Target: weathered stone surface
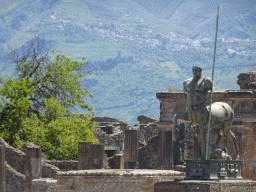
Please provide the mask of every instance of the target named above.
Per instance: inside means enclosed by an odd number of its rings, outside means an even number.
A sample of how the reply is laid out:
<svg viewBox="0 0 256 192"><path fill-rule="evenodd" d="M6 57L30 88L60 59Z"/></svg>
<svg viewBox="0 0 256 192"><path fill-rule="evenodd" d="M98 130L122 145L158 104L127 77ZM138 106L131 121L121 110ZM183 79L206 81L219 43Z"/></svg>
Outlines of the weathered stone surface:
<svg viewBox="0 0 256 192"><path fill-rule="evenodd" d="M32 192L56 192L57 190L56 188L57 184L57 180L56 180L49 178L45 178L43 179L33 179L32 182Z"/></svg>
<svg viewBox="0 0 256 192"><path fill-rule="evenodd" d="M28 192L32 190L32 180L35 179L39 179L41 176L41 157L42 159L41 152L41 147L31 142L29 142L23 144L22 149L26 154L25 163L25 183L26 183L25 187L25 191L29 191Z"/></svg>
<svg viewBox="0 0 256 192"><path fill-rule="evenodd" d="M78 170L82 170L89 169L90 164L89 161L90 145L93 143L89 142L79 142L78 145L78 164L77 168Z"/></svg>
<svg viewBox="0 0 256 192"><path fill-rule="evenodd" d="M148 124L149 123L158 121L158 119L150 117L143 115L138 116L137 118L139 122L139 124Z"/></svg>
<svg viewBox="0 0 256 192"><path fill-rule="evenodd" d="M6 142L1 138L0 139L0 145L3 145L5 148L5 161L12 167L17 171L22 174L25 174L24 160L26 155L25 153L19 150L12 147Z"/></svg>
<svg viewBox="0 0 256 192"><path fill-rule="evenodd" d="M124 158L122 154L115 154L113 160L113 169L124 169Z"/></svg>
<svg viewBox="0 0 256 192"><path fill-rule="evenodd" d="M3 145L0 145L0 191L5 192L6 192L6 180L5 165L5 149Z"/></svg>
<svg viewBox="0 0 256 192"><path fill-rule="evenodd" d="M138 157L139 165L139 169L157 169L157 150L158 136L153 136L147 143L147 145L142 146L144 147L139 148Z"/></svg>
<svg viewBox="0 0 256 192"><path fill-rule="evenodd" d="M150 123L148 124L142 124L138 125L138 129L137 127L139 134L139 142L140 142L144 145L146 145L151 138L158 135L158 132L159 130L155 123Z"/></svg>
<svg viewBox="0 0 256 192"><path fill-rule="evenodd" d="M235 115L235 119L238 118L244 121L246 121L246 119L250 119L250 121L253 117L255 121L256 119L256 114L255 116L256 108L256 92L248 90L222 90L218 91L213 91L213 102L224 102L229 104L234 110ZM175 113L184 112L186 111L185 106L186 100L186 96L184 92L182 91L174 91L170 92L157 92L156 95L157 97L160 101L160 121L172 121L172 118ZM205 105L209 105L210 92L208 92L206 96L207 100ZM178 97L179 99L176 98Z"/></svg>
<svg viewBox="0 0 256 192"><path fill-rule="evenodd" d="M52 178L56 179L56 177L57 173L61 171L57 166L53 166L55 165L52 161L48 160L42 159L42 178ZM70 167L69 165L68 167Z"/></svg>
<svg viewBox="0 0 256 192"><path fill-rule="evenodd" d="M64 172L59 173L57 177L58 182L57 183L57 191L59 192L71 190L69 191L89 191L93 192L104 191L120 191L124 192L137 191L141 191L154 192L154 183L160 181L164 181L178 179L184 179L184 174L180 172L176 171L166 170L130 170L132 169L126 170L119 170L115 169L113 170L84 170Z"/></svg>
<svg viewBox="0 0 256 192"><path fill-rule="evenodd" d="M125 129L125 133L124 150L124 159L125 163L128 162L138 162L138 151L139 145L138 134L138 130L134 130L136 129L131 130L127 129L126 131Z"/></svg>
<svg viewBox="0 0 256 192"><path fill-rule="evenodd" d="M160 130L158 134L157 149L157 159L158 169L173 169L173 163L172 138L172 132L170 131L164 131Z"/></svg>
<svg viewBox="0 0 256 192"><path fill-rule="evenodd" d="M6 162L5 166L6 174L6 191L9 192L21 192L25 191L25 175L18 172L9 165Z"/></svg>
<svg viewBox="0 0 256 192"><path fill-rule="evenodd" d="M90 169L102 169L104 166L104 160L105 156L104 149L104 145L100 144L92 144L94 145L90 145L89 155L90 163Z"/></svg>
<svg viewBox="0 0 256 192"><path fill-rule="evenodd" d="M100 144L103 144L105 150L115 150L117 154L118 153L121 153L123 150L124 135L124 131L122 131L117 134L107 134L103 131L100 129L99 128L95 134L95 138L97 138L99 140Z"/></svg>
<svg viewBox="0 0 256 192"><path fill-rule="evenodd" d="M252 192L256 191L256 183L255 181L245 180L226 180L212 181L198 180L194 181L190 181L184 180L186 181L167 181L159 182L154 185L154 192L186 192L190 191L203 192L234 192L232 191L239 192L244 192L244 191L248 192Z"/></svg>
<svg viewBox="0 0 256 192"><path fill-rule="evenodd" d="M236 77L238 78L237 83L240 87L240 89L256 89L256 71L253 71L245 73L241 73Z"/></svg>
<svg viewBox="0 0 256 192"><path fill-rule="evenodd" d="M244 162L243 171L243 175L241 175L245 178L248 178L254 180L256 180L256 155L255 157L256 151L256 125L253 123L246 123L246 129L244 129L243 133L243 144L244 152L243 157Z"/></svg>

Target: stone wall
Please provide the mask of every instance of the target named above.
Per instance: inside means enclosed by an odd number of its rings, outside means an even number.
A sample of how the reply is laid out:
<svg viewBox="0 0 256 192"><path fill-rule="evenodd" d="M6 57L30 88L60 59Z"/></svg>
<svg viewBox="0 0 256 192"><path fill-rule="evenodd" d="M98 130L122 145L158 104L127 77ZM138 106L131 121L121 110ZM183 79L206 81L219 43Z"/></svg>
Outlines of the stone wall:
<svg viewBox="0 0 256 192"><path fill-rule="evenodd" d="M106 117L92 117L92 119L91 120L96 122L100 125L97 126L98 129L94 135L95 138L99 140L100 144L104 144L104 149L107 150L116 151L116 153L121 153L123 150L123 145L124 131L127 127L127 123L126 122L116 118Z"/></svg>
<svg viewBox="0 0 256 192"><path fill-rule="evenodd" d="M56 192L57 180L54 180L50 178L46 178L48 179L33 179L32 182L32 192Z"/></svg>
<svg viewBox="0 0 256 192"><path fill-rule="evenodd" d="M21 192L25 191L25 175L18 172L9 165L6 162L5 166L6 176L6 192Z"/></svg>
<svg viewBox="0 0 256 192"><path fill-rule="evenodd" d="M25 153L12 147L6 142L1 138L0 139L0 145L3 145L5 148L5 161L18 172L22 174L25 174L25 169L24 165Z"/></svg>
<svg viewBox="0 0 256 192"><path fill-rule="evenodd" d="M139 164L139 169L157 169L158 165L157 164L158 161L157 156L157 150L158 136L153 136L147 143L147 145L143 145L145 146L139 148L138 156Z"/></svg>
<svg viewBox="0 0 256 192"><path fill-rule="evenodd" d="M139 132L139 142L143 143L145 145L150 141L152 137L154 137L158 135L158 130L157 126L153 123L149 123L147 124L140 124L137 126L136 126Z"/></svg>
<svg viewBox="0 0 256 192"><path fill-rule="evenodd" d="M64 160L60 161L56 160L50 160L44 159L44 162L48 164L54 165L54 166L59 168L61 171L65 171L78 170L77 168L78 162L77 160Z"/></svg>
<svg viewBox="0 0 256 192"><path fill-rule="evenodd" d="M58 174L57 179L58 180L57 187L57 192L68 191L88 191L92 192L105 191L120 191L124 192L137 191L141 191L154 192L154 183L161 181L165 181L179 179L184 179L184 174L178 171L156 170L120 170L114 169L116 170L86 170L76 171L62 172Z"/></svg>
<svg viewBox="0 0 256 192"><path fill-rule="evenodd" d="M59 168L51 164L45 162L48 160L42 159L42 178L52 178L56 179L57 175L58 172L61 171Z"/></svg>
<svg viewBox="0 0 256 192"><path fill-rule="evenodd" d="M139 124L148 124L149 123L158 121L158 119L157 119L143 115L138 116L137 118L139 122Z"/></svg>
<svg viewBox="0 0 256 192"><path fill-rule="evenodd" d="M100 144L104 144L104 149L107 150L115 150L117 154L118 153L121 153L123 150L124 133L123 131L117 134L106 134L102 129L98 129L94 136L95 136L96 139L98 139Z"/></svg>
<svg viewBox="0 0 256 192"><path fill-rule="evenodd" d="M243 161L244 159L243 174L242 176L245 178L249 178L255 180L256 180L256 139L256 123L246 123L245 125L246 127L243 132L244 134L243 138L244 156Z"/></svg>

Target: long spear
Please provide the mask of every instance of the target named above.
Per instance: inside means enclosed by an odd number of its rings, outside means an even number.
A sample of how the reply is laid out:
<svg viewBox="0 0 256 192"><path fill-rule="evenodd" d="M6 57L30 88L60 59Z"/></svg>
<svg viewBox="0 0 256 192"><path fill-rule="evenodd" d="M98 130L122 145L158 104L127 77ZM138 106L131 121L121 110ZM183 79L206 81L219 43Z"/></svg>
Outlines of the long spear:
<svg viewBox="0 0 256 192"><path fill-rule="evenodd" d="M215 38L214 53L213 60L212 77L212 86L210 98L210 101L209 116L207 131L206 140L206 146L205 157L206 161L208 159L208 155L209 141L209 134L210 128L211 112L211 106L212 102L213 88L214 73L215 59L216 50L217 38L218 22L219 14L219 4L217 8L216 26Z"/></svg>

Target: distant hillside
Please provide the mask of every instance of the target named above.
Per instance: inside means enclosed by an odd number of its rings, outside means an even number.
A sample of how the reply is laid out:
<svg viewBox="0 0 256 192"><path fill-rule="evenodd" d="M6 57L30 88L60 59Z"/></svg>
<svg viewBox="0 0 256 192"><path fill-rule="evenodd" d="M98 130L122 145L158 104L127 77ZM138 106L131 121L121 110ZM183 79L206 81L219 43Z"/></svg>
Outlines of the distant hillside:
<svg viewBox="0 0 256 192"><path fill-rule="evenodd" d="M231 0L220 1L196 0L190 1L186 0L182 1L173 0L167 1L137 0L14 0L12 1L0 1L0 51L3 56L8 52L7 44L20 47L33 38L34 33L40 35L46 39L47 45L59 50L61 54L65 54L73 59L80 60L85 55L90 62L84 70L92 69L93 74L84 78L82 82L83 86L91 90L95 97L87 100L95 109L97 116L111 116L120 118L131 124L137 123L136 116L145 115L159 118L159 102L154 94L158 91L168 90L169 86L177 86L182 90L182 82L186 79L191 77L191 67L195 65L202 67L204 76L211 77L212 63L217 5L220 4L220 10L214 88L219 89L240 89L236 83L238 74L255 68L256 30L256 2L249 0L245 1ZM13 75L13 65L0 59L1 74ZM82 113L82 109L76 108L77 113Z"/></svg>

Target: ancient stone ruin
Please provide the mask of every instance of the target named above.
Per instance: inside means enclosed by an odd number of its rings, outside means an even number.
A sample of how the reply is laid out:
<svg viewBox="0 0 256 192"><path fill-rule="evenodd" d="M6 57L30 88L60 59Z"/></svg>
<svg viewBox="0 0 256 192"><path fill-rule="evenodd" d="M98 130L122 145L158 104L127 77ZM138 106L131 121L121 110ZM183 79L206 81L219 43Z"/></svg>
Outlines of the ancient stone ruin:
<svg viewBox="0 0 256 192"><path fill-rule="evenodd" d="M204 191L213 191L221 188L223 191L233 189L240 191L256 191L256 166L256 147L255 143L256 137L256 95L254 87L255 81L254 73L250 73L239 74L238 79L241 90L232 90L214 91L213 98L213 102L218 101L222 101L228 103L235 110L235 116L232 130L236 135L240 158L244 161L242 172L242 177L249 180L242 180L235 183L225 183L225 181L215 181L215 183L205 184L203 188L184 180L185 174L185 168L184 159L198 159L201 155L201 137L199 129L197 125L188 121L178 121L178 125L176 129L178 139L174 142L172 139L172 119L174 114L185 110L185 106L186 96L183 91L159 92L156 95L160 102L160 119L151 118L143 115L138 117L140 123L131 127L121 120L116 118L106 117L93 117L92 120L99 123L98 130L95 136L101 143L94 146L91 142L82 142L78 143L78 160L66 161L47 160L42 153L40 146L30 143L25 143L20 151L8 145L4 140L0 138L0 161L1 165L0 172L0 191L121 191L187 191L192 188ZM231 156L233 155L233 148L229 139L223 136L219 144L222 148L226 146ZM215 135L210 131L210 144L214 143ZM175 186L171 183L175 181L182 181L179 186Z"/></svg>

